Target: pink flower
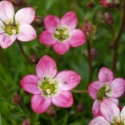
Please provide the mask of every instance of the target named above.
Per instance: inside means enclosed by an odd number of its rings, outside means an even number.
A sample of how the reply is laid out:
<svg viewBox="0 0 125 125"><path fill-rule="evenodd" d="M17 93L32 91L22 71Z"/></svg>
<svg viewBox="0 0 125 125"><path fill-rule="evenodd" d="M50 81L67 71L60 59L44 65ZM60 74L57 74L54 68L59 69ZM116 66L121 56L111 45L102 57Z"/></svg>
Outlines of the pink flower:
<svg viewBox="0 0 125 125"><path fill-rule="evenodd" d="M92 108L92 111L95 117L101 114L100 111L100 106L102 102L103 104L102 100L105 98L109 98L107 99L111 100L117 104L118 104L118 102L117 98L118 98L123 95L125 88L125 82L123 78L116 78L115 80L113 74L108 68L104 67L102 68L101 68L98 74L98 79L100 80L92 82L89 86L88 89L88 91L90 95L95 101Z"/></svg>
<svg viewBox="0 0 125 125"><path fill-rule="evenodd" d="M89 124L90 125L125 125L125 105L121 111L120 113L120 110L116 104L109 100L105 99L104 98L103 103L100 108L102 115L103 116L99 116L93 119Z"/></svg>
<svg viewBox="0 0 125 125"><path fill-rule="evenodd" d="M64 54L70 49L70 45L72 47L76 47L80 46L85 43L86 39L85 35L84 34L81 30L77 29L75 29L78 22L78 20L76 14L73 12L67 12L61 19L61 21L58 17L51 15L49 15L45 17L44 22L46 29L46 31L42 32L40 35L40 42L47 45L52 45L54 51L61 55L62 54Z"/></svg>
<svg viewBox="0 0 125 125"><path fill-rule="evenodd" d="M31 106L34 111L35 112L39 114L44 112L48 109L51 104L52 103L57 106L64 108L68 108L68 107L72 106L73 102L73 98L71 93L70 90L74 88L79 84L81 77L76 72L69 70L67 70L57 73L56 64L54 60L48 56L43 56L39 62L36 67L36 74L38 75L34 75L30 74L22 78L21 82L20 82L23 89L28 92L32 94L34 94L31 100Z"/></svg>
<svg viewBox="0 0 125 125"><path fill-rule="evenodd" d="M101 2L100 2L102 6L107 7L109 2L107 1L109 0L101 0Z"/></svg>
<svg viewBox="0 0 125 125"><path fill-rule="evenodd" d="M8 1L1 1L0 4L0 45L2 48L6 48L13 44L13 43L17 38L20 41L24 41L24 42L33 40L36 36L36 32L32 26L30 25L34 18L35 14L35 12L33 8L29 7L28 7L21 9L14 15L14 8L12 4Z"/></svg>

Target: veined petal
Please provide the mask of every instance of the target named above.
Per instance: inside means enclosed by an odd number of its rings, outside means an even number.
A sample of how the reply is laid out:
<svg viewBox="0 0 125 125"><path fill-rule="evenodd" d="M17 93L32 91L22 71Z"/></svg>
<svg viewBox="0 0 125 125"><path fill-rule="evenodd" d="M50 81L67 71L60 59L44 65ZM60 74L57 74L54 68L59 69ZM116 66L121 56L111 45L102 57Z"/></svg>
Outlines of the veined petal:
<svg viewBox="0 0 125 125"><path fill-rule="evenodd" d="M93 119L92 120L89 124L90 125L110 125L110 122L106 121L106 119L104 117L100 116L97 117Z"/></svg>
<svg viewBox="0 0 125 125"><path fill-rule="evenodd" d="M0 46L5 49L6 48L12 45L13 43L16 39L16 35L14 35L10 36L4 33L2 34L0 34Z"/></svg>
<svg viewBox="0 0 125 125"><path fill-rule="evenodd" d="M49 107L51 104L51 98L45 98L40 94L36 95L33 95L32 99L31 100L31 106L34 112L38 114L45 112Z"/></svg>
<svg viewBox="0 0 125 125"><path fill-rule="evenodd" d="M19 34L17 35L17 39L20 41L25 42L30 41L36 38L36 32L34 28L30 25L28 24L23 24L25 25L21 25L19 29Z"/></svg>
<svg viewBox="0 0 125 125"><path fill-rule="evenodd" d="M2 21L0 19L0 34L3 33L4 33L4 29L5 27Z"/></svg>
<svg viewBox="0 0 125 125"><path fill-rule="evenodd" d="M119 115L120 111L118 107L115 103L110 100L105 98L105 100L104 98L100 105L100 111L106 120L110 122L114 122L113 121L114 116L115 118L120 116L120 113Z"/></svg>
<svg viewBox="0 0 125 125"><path fill-rule="evenodd" d="M48 32L53 33L54 33L54 32L56 28L56 27L60 25L60 19L58 17L51 15L49 15L45 17L44 22L46 28Z"/></svg>
<svg viewBox="0 0 125 125"><path fill-rule="evenodd" d="M102 86L102 82L98 81L96 81L92 82L90 85L89 83L88 90L88 91L90 95L92 98L93 99L95 100L97 97L96 96L98 91Z"/></svg>
<svg viewBox="0 0 125 125"><path fill-rule="evenodd" d="M115 98L107 98L112 101L117 105L119 105L119 100Z"/></svg>
<svg viewBox="0 0 125 125"><path fill-rule="evenodd" d="M14 9L13 5L8 1L4 0L0 2L0 20L1 20L7 24L13 21L14 13Z"/></svg>
<svg viewBox="0 0 125 125"><path fill-rule="evenodd" d="M125 106L124 106L121 111L121 115L120 113L121 119L123 121L125 121Z"/></svg>
<svg viewBox="0 0 125 125"><path fill-rule="evenodd" d="M49 76L53 78L57 73L56 62L50 57L46 55L42 57L36 67L36 72L38 76L40 79L46 76Z"/></svg>
<svg viewBox="0 0 125 125"><path fill-rule="evenodd" d="M25 77L21 79L20 83L23 89L28 92L32 94L39 94L41 92L38 88L38 83L39 79L38 76L34 75L29 75L25 76Z"/></svg>
<svg viewBox="0 0 125 125"><path fill-rule="evenodd" d="M70 11L71 12L67 12L61 19L61 26L65 25L71 28L69 29L71 30L75 29L76 25L77 27L78 20L76 14L74 12Z"/></svg>
<svg viewBox="0 0 125 125"><path fill-rule="evenodd" d="M92 112L94 115L94 117L96 117L100 115L101 115L100 110L100 103L96 100L95 100L92 107Z"/></svg>
<svg viewBox="0 0 125 125"><path fill-rule="evenodd" d="M77 29L76 29L72 31L71 32L71 37L68 42L69 42L72 47L76 47L80 46L86 42L86 38L84 34L81 30Z"/></svg>
<svg viewBox="0 0 125 125"><path fill-rule="evenodd" d="M50 34L47 30L43 32L40 34L40 39L39 39L41 43L48 45L51 45L57 42L58 41L53 38L51 32Z"/></svg>
<svg viewBox="0 0 125 125"><path fill-rule="evenodd" d="M70 90L76 87L79 83L81 79L80 75L73 71L67 70L65 71L59 72L56 77L56 78L60 80L61 83L59 87L60 90Z"/></svg>
<svg viewBox="0 0 125 125"><path fill-rule="evenodd" d="M111 97L117 98L122 96L125 90L125 80L122 78L116 78L116 79L112 81L110 85L111 87Z"/></svg>
<svg viewBox="0 0 125 125"><path fill-rule="evenodd" d="M102 67L99 72L98 75L98 77L99 81L104 82L102 83L109 82L110 84L110 81L111 83L114 78L114 76L112 72L112 71L105 67Z"/></svg>
<svg viewBox="0 0 125 125"><path fill-rule="evenodd" d="M66 108L71 107L73 103L73 98L71 92L67 91L61 91L59 95L52 97L52 103L57 106L59 107Z"/></svg>
<svg viewBox="0 0 125 125"><path fill-rule="evenodd" d="M70 46L68 42L61 42L63 43L59 42L55 42L57 43L53 44L53 46L52 46L55 52L61 55L65 54L68 50L69 50Z"/></svg>
<svg viewBox="0 0 125 125"><path fill-rule="evenodd" d="M28 7L18 10L16 14L15 13L15 18L16 24L22 24L20 25L25 24L31 24L34 19L35 15L35 10L34 9L30 7Z"/></svg>

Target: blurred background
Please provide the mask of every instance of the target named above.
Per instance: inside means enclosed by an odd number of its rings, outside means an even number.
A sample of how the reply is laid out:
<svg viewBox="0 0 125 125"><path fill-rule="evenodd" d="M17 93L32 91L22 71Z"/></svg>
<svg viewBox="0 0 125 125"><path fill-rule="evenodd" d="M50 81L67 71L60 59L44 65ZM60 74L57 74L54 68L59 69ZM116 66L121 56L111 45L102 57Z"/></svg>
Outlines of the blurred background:
<svg viewBox="0 0 125 125"><path fill-rule="evenodd" d="M26 43L20 42L23 48L30 61L29 63L22 54L16 41L15 41L13 45L6 49L0 48L0 125L88 125L89 121L93 118L92 111L92 107L93 101L90 96L86 93L73 93L74 103L72 107L67 109L64 109L53 106L44 113L38 115L33 112L30 106L30 100L32 95L27 93L22 89L20 85L20 81L25 75L30 74L36 74L36 65L39 59L44 55L48 55L52 57L56 62L58 71L67 70L73 70L79 73L82 79L80 83L76 89L81 90L87 90L89 83L93 81L98 80L98 72L101 67L105 66L112 70L113 62L113 43L119 31L121 25L122 15L122 0L115 3L115 6L106 8L101 5L99 0L9 0L14 6L16 11L21 8L28 6L33 7L36 12L36 16L33 23L32 23L37 32L37 38L34 40ZM79 47L75 48L71 48L67 53L63 55L59 55L54 52L52 48L44 45L39 42L39 36L41 32L45 30L43 20L46 15L50 14L58 16L60 19L67 11L74 11L78 18L78 23L77 28L80 28L86 35L87 39L86 43ZM123 32L120 41L118 52L118 60L116 66L117 70L115 74L116 77L121 77L125 78L125 32ZM123 106L125 103L125 97L123 96L120 100L120 106Z"/></svg>

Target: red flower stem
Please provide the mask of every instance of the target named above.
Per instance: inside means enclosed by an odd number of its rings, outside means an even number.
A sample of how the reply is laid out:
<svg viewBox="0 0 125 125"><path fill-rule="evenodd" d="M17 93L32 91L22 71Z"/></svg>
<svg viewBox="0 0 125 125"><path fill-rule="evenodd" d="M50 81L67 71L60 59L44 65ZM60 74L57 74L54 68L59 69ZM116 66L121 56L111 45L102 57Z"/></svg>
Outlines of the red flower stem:
<svg viewBox="0 0 125 125"><path fill-rule="evenodd" d="M123 14L121 26L118 34L114 42L114 51L113 64L113 71L115 75L116 72L116 65L118 57L118 49L120 41L121 36L123 32L125 23L125 0L123 2Z"/></svg>
<svg viewBox="0 0 125 125"><path fill-rule="evenodd" d="M17 40L18 45L22 54L28 62L30 62L27 55L26 55L22 46L20 42L20 41Z"/></svg>
<svg viewBox="0 0 125 125"><path fill-rule="evenodd" d="M88 93L88 90L77 90L73 89L75 90L71 90L71 92L78 93Z"/></svg>
<svg viewBox="0 0 125 125"><path fill-rule="evenodd" d="M93 71L92 66L92 60L90 50L91 52L90 41L88 39L86 43L87 43L88 58L89 70L89 83L91 83L92 79L92 69Z"/></svg>

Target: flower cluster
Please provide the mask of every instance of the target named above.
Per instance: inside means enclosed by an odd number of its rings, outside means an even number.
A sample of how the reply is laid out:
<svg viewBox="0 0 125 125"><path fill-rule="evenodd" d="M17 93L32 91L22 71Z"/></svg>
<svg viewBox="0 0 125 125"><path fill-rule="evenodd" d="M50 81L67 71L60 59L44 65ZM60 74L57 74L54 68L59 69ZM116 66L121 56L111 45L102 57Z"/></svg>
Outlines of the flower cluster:
<svg viewBox="0 0 125 125"><path fill-rule="evenodd" d="M120 111L118 107L119 102L118 99L118 98L122 96L125 90L125 80L122 78L118 78L114 79L113 73L107 68L106 67L102 67L99 72L98 75L98 79L100 80L92 82L88 87L88 90L90 95L95 101L92 108L92 112L95 118L88 124L91 125L100 125L98 124L107 125L111 125L109 124L115 125L120 124L125 125L125 121L124 120L123 115L125 112L125 108L121 111L121 115L120 116Z"/></svg>

